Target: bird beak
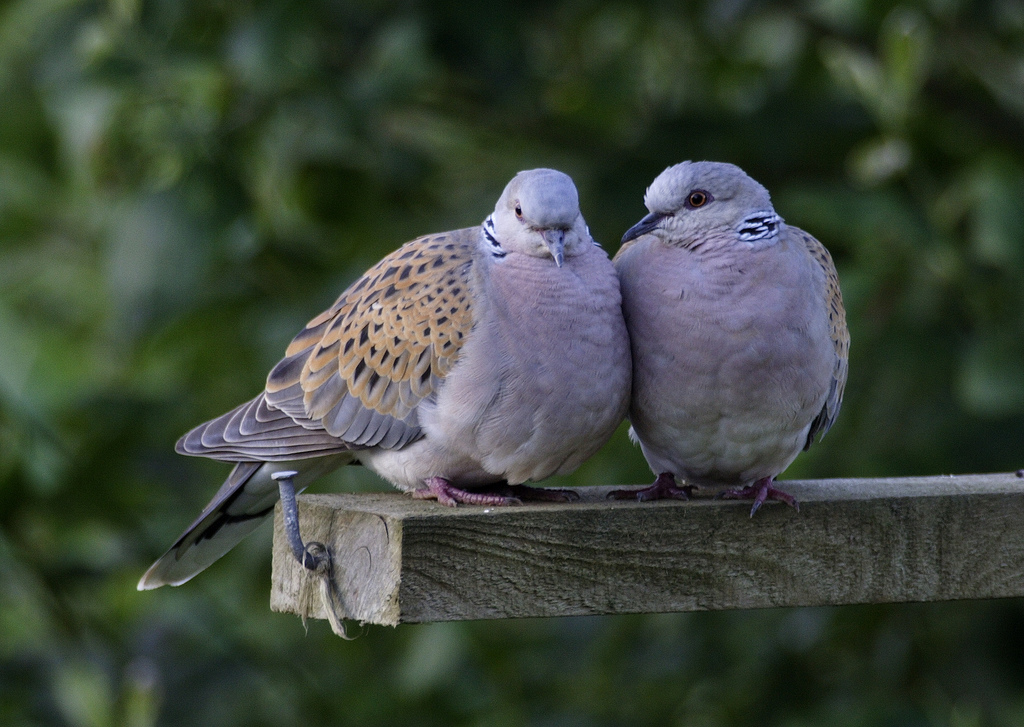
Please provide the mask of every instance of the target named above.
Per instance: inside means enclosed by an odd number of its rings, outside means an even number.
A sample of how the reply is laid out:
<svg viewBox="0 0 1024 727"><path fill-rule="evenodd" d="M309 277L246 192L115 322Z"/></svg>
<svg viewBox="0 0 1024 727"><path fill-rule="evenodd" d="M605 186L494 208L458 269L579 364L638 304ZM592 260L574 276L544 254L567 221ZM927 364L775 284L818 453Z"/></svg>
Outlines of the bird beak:
<svg viewBox="0 0 1024 727"><path fill-rule="evenodd" d="M541 234L557 267L562 267L564 259L564 244L565 230L559 229L546 229L541 231Z"/></svg>
<svg viewBox="0 0 1024 727"><path fill-rule="evenodd" d="M661 213L656 213L652 212L644 217L636 224L627 230L623 237L621 242L625 243L651 231L656 228L665 215Z"/></svg>

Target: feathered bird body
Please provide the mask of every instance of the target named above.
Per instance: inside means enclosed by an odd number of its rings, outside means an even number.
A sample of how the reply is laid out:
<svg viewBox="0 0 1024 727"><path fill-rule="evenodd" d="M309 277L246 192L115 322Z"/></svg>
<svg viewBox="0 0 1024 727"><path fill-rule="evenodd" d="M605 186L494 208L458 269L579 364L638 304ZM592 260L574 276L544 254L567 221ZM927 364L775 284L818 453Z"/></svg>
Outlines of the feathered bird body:
<svg viewBox="0 0 1024 727"><path fill-rule="evenodd" d="M418 492L438 480L464 489L495 483L518 484L572 471L608 439L624 416L629 399L631 363L617 276L605 252L594 243L580 213L575 187L567 176L551 169L519 173L507 186L492 215L481 226L420 237L382 259L298 334L268 377L265 390L253 400L189 432L178 443L178 452L236 462L236 468L200 517L142 579L140 589L184 582L216 560L268 516L279 496L273 472L295 470L298 490L329 469L358 461L403 490Z"/></svg>
<svg viewBox="0 0 1024 727"><path fill-rule="evenodd" d="M625 286L625 315L634 339L636 383L629 419L654 472L674 472L693 485L741 486L782 472L809 442L812 426L833 392L836 357L827 310L822 303L826 272L810 259L805 233L784 227L775 244L755 249L743 241L731 246L708 246L697 250L666 246L652 236L643 237L618 257L617 265L622 277L638 283ZM632 264L643 264L643 272L634 272ZM660 384L671 379L672 387Z"/></svg>
<svg viewBox="0 0 1024 727"><path fill-rule="evenodd" d="M709 162L686 162L668 168L651 184L644 201L651 213L627 232L614 262L620 278L634 365L633 393L629 416L633 434L659 480L640 497L683 496L671 483L676 478L705 487L755 487L755 510L767 496L796 502L770 484L814 439L828 431L838 414L847 376L849 338L835 266L825 247L809 234L782 221L773 208L767 190L733 165Z"/></svg>

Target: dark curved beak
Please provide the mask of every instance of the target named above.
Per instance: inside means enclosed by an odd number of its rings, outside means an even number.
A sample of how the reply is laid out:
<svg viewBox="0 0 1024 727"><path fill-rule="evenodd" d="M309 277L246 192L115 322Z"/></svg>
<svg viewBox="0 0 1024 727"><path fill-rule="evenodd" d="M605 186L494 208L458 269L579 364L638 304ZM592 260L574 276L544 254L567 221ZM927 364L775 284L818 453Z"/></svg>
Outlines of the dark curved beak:
<svg viewBox="0 0 1024 727"><path fill-rule="evenodd" d="M665 215L661 213L654 213L652 212L644 217L636 224L627 230L623 236L621 242L625 243L651 231L656 228Z"/></svg>

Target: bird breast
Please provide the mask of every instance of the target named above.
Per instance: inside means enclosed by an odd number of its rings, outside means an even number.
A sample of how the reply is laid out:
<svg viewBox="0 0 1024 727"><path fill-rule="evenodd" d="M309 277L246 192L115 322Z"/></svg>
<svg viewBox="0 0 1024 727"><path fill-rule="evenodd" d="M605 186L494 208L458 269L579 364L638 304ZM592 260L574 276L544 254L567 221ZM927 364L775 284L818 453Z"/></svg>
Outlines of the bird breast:
<svg viewBox="0 0 1024 727"><path fill-rule="evenodd" d="M475 326L428 419L424 420L428 439L436 433L482 463L484 468L517 483L573 470L600 447L624 417L630 391L630 359L617 276L604 251L594 247L556 267L551 260L512 254L483 268L477 282L483 288Z"/></svg>
<svg viewBox="0 0 1024 727"><path fill-rule="evenodd" d="M823 304L824 274L803 249L785 240L762 250L737 249L694 252L662 245L651 238L620 261L625 314L633 339L635 396L629 417L645 451L664 461L665 471L687 472L692 479L745 480L758 468L775 470L759 476L777 475L800 452L810 423L824 405L836 357L829 337L827 310Z"/></svg>

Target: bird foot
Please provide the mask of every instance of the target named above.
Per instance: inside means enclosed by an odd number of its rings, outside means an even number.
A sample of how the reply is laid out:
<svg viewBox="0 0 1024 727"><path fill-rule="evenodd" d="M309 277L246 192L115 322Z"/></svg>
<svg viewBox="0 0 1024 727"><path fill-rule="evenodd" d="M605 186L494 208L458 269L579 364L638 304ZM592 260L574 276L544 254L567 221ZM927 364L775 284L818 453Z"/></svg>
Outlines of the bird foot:
<svg viewBox="0 0 1024 727"><path fill-rule="evenodd" d="M718 497L722 499L754 499L749 517L753 517L762 504L768 500L774 500L786 503L799 513L799 503L792 495L774 486L772 476L761 479L746 487L720 493Z"/></svg>
<svg viewBox="0 0 1024 727"><path fill-rule="evenodd" d="M668 499L689 500L695 487L691 485L677 486L674 475L668 471L658 475L654 483L650 486L636 490L615 490L610 492L607 497L613 499L623 500L650 501L662 499Z"/></svg>
<svg viewBox="0 0 1024 727"><path fill-rule="evenodd" d="M570 489L539 487L534 487L521 484L517 485L501 484L484 488L484 492L501 495L524 502L528 501L539 502L561 502L561 503L578 501L580 497L579 493Z"/></svg>
<svg viewBox="0 0 1024 727"><path fill-rule="evenodd" d="M293 479L298 473L290 470L271 473L271 478L278 482L283 514L283 518L285 533L294 557L302 566L311 571L316 571L320 566L329 561L329 554L325 546L321 543L312 541L308 543L303 543L300 532Z"/></svg>
<svg viewBox="0 0 1024 727"><path fill-rule="evenodd" d="M436 499L440 504L452 507L461 504L500 506L521 504L521 500L517 497L483 492L472 492L455 487L450 481L441 477L432 477L424 480L425 487L413 491L411 496L415 499Z"/></svg>

